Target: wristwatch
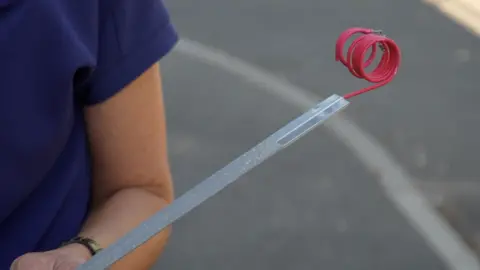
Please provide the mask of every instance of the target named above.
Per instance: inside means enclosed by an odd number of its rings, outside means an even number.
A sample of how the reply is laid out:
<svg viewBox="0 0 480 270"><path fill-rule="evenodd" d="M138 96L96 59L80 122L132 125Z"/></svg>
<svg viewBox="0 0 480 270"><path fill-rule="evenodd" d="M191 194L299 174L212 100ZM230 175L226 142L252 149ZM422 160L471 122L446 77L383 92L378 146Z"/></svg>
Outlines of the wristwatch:
<svg viewBox="0 0 480 270"><path fill-rule="evenodd" d="M92 256L93 256L102 250L102 249L98 243L94 240L90 238L86 237L77 236L67 241L62 243L61 246L62 247L67 245L77 243L75 244L80 244L87 248L90 252Z"/></svg>

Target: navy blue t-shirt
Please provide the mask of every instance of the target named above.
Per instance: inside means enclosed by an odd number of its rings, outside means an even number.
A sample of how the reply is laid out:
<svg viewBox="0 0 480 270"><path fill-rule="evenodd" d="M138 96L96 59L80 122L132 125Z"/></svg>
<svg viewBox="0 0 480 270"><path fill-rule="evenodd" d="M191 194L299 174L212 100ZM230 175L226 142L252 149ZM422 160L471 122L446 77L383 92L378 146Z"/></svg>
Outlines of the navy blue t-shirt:
<svg viewBox="0 0 480 270"><path fill-rule="evenodd" d="M78 233L87 214L91 184L90 161L82 109L86 106L102 102L119 91L172 49L178 38L163 3L159 0L0 0L0 269L7 269L15 258L28 252L53 249Z"/></svg>

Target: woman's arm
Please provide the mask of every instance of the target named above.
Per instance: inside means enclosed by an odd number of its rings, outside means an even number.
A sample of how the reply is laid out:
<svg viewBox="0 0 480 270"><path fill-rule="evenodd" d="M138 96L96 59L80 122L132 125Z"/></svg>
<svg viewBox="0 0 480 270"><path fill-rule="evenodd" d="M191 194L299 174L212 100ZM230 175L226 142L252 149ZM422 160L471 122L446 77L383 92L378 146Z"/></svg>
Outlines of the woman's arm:
<svg viewBox="0 0 480 270"><path fill-rule="evenodd" d="M103 247L110 245L153 214L163 208L173 200L174 196L167 155L166 128L160 76L158 64L155 64L122 90L105 102L90 106L85 111L88 134L93 162L93 187L92 210L79 235L94 239ZM26 254L16 259L11 268L17 270L73 270L90 258L89 249L79 244L70 244L50 251ZM113 265L112 270L147 270L154 264L164 247L170 232L168 228Z"/></svg>
<svg viewBox="0 0 480 270"><path fill-rule="evenodd" d="M108 246L153 214L160 210L173 200L174 196L167 155L166 128L159 64L155 64L134 81L128 85L114 96L102 103L88 107L85 111L88 135L93 161L93 206L92 211L80 235L92 238L104 247ZM159 256L165 245L169 234L169 230L165 230L145 244L116 264L111 268L115 270L126 269L149 269Z"/></svg>

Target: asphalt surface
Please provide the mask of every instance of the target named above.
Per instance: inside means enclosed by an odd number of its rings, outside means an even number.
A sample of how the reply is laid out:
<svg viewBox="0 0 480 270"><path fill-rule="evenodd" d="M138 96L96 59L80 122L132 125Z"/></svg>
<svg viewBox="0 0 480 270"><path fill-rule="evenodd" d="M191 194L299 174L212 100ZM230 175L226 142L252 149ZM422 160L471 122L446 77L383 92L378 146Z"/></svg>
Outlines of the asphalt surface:
<svg viewBox="0 0 480 270"><path fill-rule="evenodd" d="M480 66L480 43L478 39L431 8L412 0L317 1L311 0L246 0L238 1L206 0L200 1L176 0L167 2L173 19L182 36L219 49L269 71L323 97L336 93L345 93L366 85L352 77L344 67L334 61L334 42L342 31L353 26L380 28L397 41L403 51L403 63L398 75L391 85L355 100L346 113L348 117L377 139L416 180L419 187L434 204L452 215L448 217L468 240L476 237L475 227L480 224L480 216L476 209L479 186L477 161L480 113L476 102L480 95L476 88ZM275 156L230 187L176 223L171 241L155 269L287 269L370 270L381 269L438 270L447 269L439 258L389 200L374 175L348 150L344 143L323 128L319 128L289 148ZM241 78L175 51L162 61L168 122L171 160L177 194L181 194L301 113L298 109Z"/></svg>

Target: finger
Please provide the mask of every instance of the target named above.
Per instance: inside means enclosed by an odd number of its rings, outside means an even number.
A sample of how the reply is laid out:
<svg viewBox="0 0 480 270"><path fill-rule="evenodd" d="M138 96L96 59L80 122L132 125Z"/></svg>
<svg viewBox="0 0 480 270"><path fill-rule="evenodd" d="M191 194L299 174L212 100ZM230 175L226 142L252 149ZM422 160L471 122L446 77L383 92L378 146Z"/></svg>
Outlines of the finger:
<svg viewBox="0 0 480 270"><path fill-rule="evenodd" d="M20 258L20 257L16 259L15 259L11 265L10 268L10 270L18 270L18 262Z"/></svg>
<svg viewBox="0 0 480 270"><path fill-rule="evenodd" d="M29 253L15 259L10 268L10 270L52 270L53 268L53 264L49 258L40 253Z"/></svg>

